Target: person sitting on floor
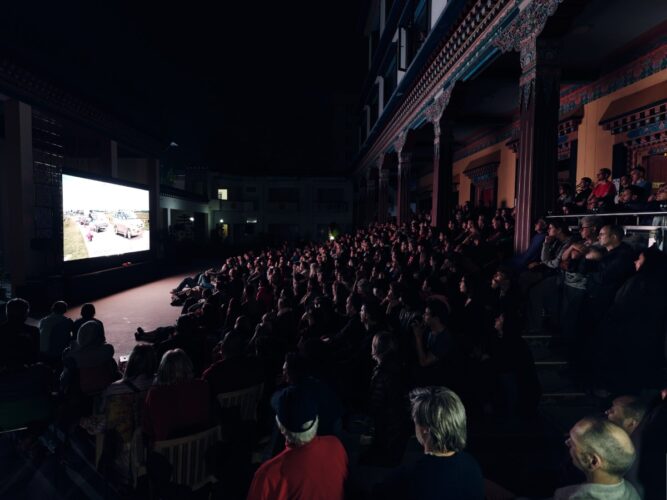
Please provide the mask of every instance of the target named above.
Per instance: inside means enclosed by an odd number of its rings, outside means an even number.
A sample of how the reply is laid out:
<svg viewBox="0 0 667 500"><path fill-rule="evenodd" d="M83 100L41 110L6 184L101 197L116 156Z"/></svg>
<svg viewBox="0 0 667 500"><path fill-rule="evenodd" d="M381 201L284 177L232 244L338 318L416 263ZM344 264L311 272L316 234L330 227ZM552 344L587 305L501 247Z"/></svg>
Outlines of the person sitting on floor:
<svg viewBox="0 0 667 500"><path fill-rule="evenodd" d="M95 318L96 310L92 303L85 303L81 308L80 312L81 316L76 320L74 322L72 329L73 335L75 339L77 335L79 328L85 323L89 321L95 321L103 326L102 322L99 319Z"/></svg>
<svg viewBox="0 0 667 500"><path fill-rule="evenodd" d="M72 339L71 334L73 326L73 321L65 316L68 307L66 302L62 301L56 301L51 308L51 314L41 319L39 323L40 339L40 352L48 359L60 359L63 351L67 348Z"/></svg>
<svg viewBox="0 0 667 500"><path fill-rule="evenodd" d="M85 394L92 394L100 392L120 376L117 365L114 359L114 347L110 344L106 343L103 326L99 321L92 320L85 323L79 328L76 341L72 345L63 355L63 371L61 375L61 389L66 393L73 389L79 388Z"/></svg>
<svg viewBox="0 0 667 500"><path fill-rule="evenodd" d="M427 387L416 389L410 392L411 411L417 439L423 448L424 454L417 462L400 467L374 489L374 498L381 499L468 499L484 499L484 482L481 470L475 459L464 451L467 439L466 418L466 411L459 397L452 391L444 387Z"/></svg>
<svg viewBox="0 0 667 500"><path fill-rule="evenodd" d="M635 459L635 449L627 433L619 426L605 419L591 418L584 418L575 424L570 431L566 444L569 449L573 464L586 475L586 483L559 488L555 491L554 500L586 499L623 500L640 500L639 495L632 484L624 480L624 476L631 466Z"/></svg>

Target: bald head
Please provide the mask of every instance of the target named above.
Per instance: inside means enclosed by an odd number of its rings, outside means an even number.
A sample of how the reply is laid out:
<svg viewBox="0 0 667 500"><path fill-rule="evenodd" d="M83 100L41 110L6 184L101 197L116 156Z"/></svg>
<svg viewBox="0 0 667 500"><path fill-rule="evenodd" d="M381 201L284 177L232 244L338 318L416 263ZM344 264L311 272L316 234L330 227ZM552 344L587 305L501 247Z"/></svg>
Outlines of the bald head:
<svg viewBox="0 0 667 500"><path fill-rule="evenodd" d="M568 442L573 460L573 464L588 474L594 471L599 470L609 475L622 478L635 460L635 450L628 434L624 429L609 420L591 417L580 420L571 430Z"/></svg>

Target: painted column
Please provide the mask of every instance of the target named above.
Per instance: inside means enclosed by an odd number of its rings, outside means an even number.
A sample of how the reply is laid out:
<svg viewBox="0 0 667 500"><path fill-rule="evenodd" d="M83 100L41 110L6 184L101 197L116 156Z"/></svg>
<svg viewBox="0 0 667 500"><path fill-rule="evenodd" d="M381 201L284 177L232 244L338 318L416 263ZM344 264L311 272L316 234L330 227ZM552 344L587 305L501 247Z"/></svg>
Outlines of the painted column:
<svg viewBox="0 0 667 500"><path fill-rule="evenodd" d="M377 190L378 177L375 175L374 168L371 168L367 173L367 180L366 184L367 188L366 197L366 224L370 224L373 223L376 217L376 212L378 207Z"/></svg>
<svg viewBox="0 0 667 500"><path fill-rule="evenodd" d="M520 84L520 123L519 132L517 200L517 217L515 233L515 250L523 251L529 246L534 219L545 215L552 207L556 191L556 180L560 69L557 59L557 47L554 41L537 39L522 51L522 74Z"/></svg>
<svg viewBox="0 0 667 500"><path fill-rule="evenodd" d="M434 127L433 172L431 226L444 226L451 212L453 159L453 140L451 124L443 123L443 114L451 96L451 85L437 97L427 111L427 117Z"/></svg>
<svg viewBox="0 0 667 500"><path fill-rule="evenodd" d="M545 214L555 199L560 72L557 43L553 40L538 39L549 17L554 14L563 0L535 0L520 5L521 12L498 36L492 43L503 52L519 51L522 71L520 82L520 122L516 198L517 218L515 228L515 251L524 251L529 245L533 220Z"/></svg>
<svg viewBox="0 0 667 500"><path fill-rule="evenodd" d="M453 163L453 136L450 128L442 128L439 126L435 128L434 145L434 158L432 203L431 226L444 227L451 214L452 206L452 185Z"/></svg>
<svg viewBox="0 0 667 500"><path fill-rule="evenodd" d="M397 223L399 226L410 221L410 183L411 173L412 153L410 149L406 144L407 134L402 132L394 146L397 153L398 159L397 206L396 215L397 213Z"/></svg>
<svg viewBox="0 0 667 500"><path fill-rule="evenodd" d="M389 172L387 169L383 169L381 164L379 164L378 201L378 222L382 224L387 223L388 219L389 202L388 198L389 180Z"/></svg>

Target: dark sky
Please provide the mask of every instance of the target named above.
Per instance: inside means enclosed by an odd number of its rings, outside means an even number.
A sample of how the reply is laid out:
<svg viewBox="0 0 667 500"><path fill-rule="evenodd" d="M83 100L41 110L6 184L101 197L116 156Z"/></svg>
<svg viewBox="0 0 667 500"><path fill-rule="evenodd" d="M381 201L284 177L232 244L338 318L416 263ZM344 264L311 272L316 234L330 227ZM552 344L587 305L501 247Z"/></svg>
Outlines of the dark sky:
<svg viewBox="0 0 667 500"><path fill-rule="evenodd" d="M306 1L280 2L221 2L209 5L155 3L87 2L63 9L64 2L19 3L5 16L0 42L8 53L45 77L167 142L174 141L181 145L171 159L228 172L324 173L332 169L333 135L344 132L334 129L332 113L343 95L354 103L362 84L364 51L358 30L361 0L339 0L329 3Z"/></svg>

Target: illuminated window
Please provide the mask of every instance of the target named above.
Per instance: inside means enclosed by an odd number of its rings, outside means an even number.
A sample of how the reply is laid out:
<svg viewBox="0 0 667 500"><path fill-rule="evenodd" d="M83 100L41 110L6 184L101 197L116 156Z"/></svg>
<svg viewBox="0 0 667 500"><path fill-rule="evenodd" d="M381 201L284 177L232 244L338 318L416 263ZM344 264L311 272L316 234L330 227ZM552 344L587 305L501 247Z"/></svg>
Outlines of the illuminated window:
<svg viewBox="0 0 667 500"><path fill-rule="evenodd" d="M218 199L221 200L227 200L228 198L228 190L226 189L218 189Z"/></svg>

